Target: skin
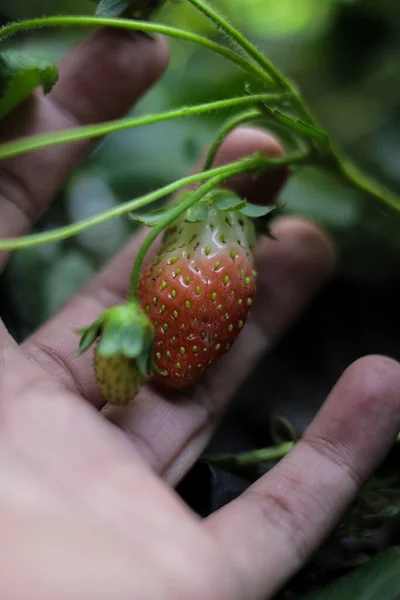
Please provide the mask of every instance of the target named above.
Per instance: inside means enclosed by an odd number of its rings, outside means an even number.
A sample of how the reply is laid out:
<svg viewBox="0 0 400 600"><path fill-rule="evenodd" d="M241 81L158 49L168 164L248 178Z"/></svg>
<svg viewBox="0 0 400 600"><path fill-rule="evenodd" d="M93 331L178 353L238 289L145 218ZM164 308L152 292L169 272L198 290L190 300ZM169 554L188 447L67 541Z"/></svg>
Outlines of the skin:
<svg viewBox="0 0 400 600"><path fill-rule="evenodd" d="M299 569L329 533L359 489L388 452L400 427L400 367L393 359L377 356L364 357L347 368L301 441L289 455L241 497L203 521L185 506L173 489L205 447L237 386L244 380L257 360L276 343L331 275L336 261L330 241L316 226L299 218L278 219L273 228L280 241L263 240L257 254L260 286L252 317L236 346L197 387L181 396L164 396L147 387L129 408L104 414L89 355L75 358L77 339L72 329L91 322L101 311L125 298L132 260L140 242L135 238L108 266L42 328L19 348L3 326L0 330L0 557L0 597L6 600L134 599L147 600L264 600L272 595ZM2 139L121 116L157 79L168 62L164 41L101 30L73 49L62 63L60 80L49 98L36 94L0 126ZM0 236L23 234L49 205L60 186L93 147L85 143L59 147L28 154L0 164ZM242 128L231 135L218 156L219 164L258 150L274 155L282 150L267 133ZM276 192L278 175L265 174L258 179L242 178L232 185L262 202ZM8 256L0 254L3 267Z"/></svg>

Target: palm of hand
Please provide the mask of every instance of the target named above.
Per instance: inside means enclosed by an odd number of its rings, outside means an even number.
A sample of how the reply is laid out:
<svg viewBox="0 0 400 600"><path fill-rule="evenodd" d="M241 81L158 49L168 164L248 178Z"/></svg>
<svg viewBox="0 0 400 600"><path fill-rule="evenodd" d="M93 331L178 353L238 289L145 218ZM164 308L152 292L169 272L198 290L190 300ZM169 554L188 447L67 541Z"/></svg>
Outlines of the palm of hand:
<svg viewBox="0 0 400 600"><path fill-rule="evenodd" d="M400 421L399 365L381 356L365 358L348 369L332 392L323 409L292 453L239 499L203 522L189 511L172 489L203 450L228 402L253 365L290 324L332 271L333 255L329 241L313 226L301 220L283 219L274 225L280 243L265 241L258 251L260 287L252 318L235 347L196 389L179 398L161 396L149 387L125 411L98 412L102 404L88 356L74 358L77 339L72 329L86 324L124 296L137 240L133 241L103 272L19 349L3 327L0 331L1 462L2 482L1 494L4 540L0 585L1 597L29 599L112 598L258 599L273 594L302 564L339 517L360 486L383 457L397 433ZM166 60L163 42L102 31L75 48L62 64L60 81L50 98L36 96L3 125L2 137L112 118L125 111L159 74ZM89 148L83 145L78 148L61 147L54 153L39 152L10 161L0 170L0 237L19 234L48 205L61 183ZM270 153L281 152L275 141L264 133L248 129L233 133L219 155L220 163L260 150ZM253 196L273 194L279 184L268 174L255 182L244 179L231 184ZM99 54L112 58L95 73ZM107 89L115 90L112 98L107 97ZM37 173L48 172L45 182Z"/></svg>

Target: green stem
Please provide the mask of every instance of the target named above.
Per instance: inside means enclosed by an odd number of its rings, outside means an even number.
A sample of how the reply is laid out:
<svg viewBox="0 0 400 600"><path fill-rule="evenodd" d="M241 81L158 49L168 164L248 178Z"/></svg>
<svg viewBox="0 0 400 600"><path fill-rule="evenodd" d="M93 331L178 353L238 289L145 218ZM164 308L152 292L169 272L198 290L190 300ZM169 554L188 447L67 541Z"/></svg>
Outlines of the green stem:
<svg viewBox="0 0 400 600"><path fill-rule="evenodd" d="M203 14L209 18L218 28L226 33L228 37L241 47L269 76L281 89L285 89L293 96L293 100L303 118L310 123L314 123L315 121L309 110L292 85L280 72L238 29L233 26L204 0L187 0Z"/></svg>
<svg viewBox="0 0 400 600"><path fill-rule="evenodd" d="M363 173L360 169L349 160L341 157L335 152L335 165L332 172L336 172L344 182L351 185L363 193L377 200L391 209L393 209L398 213L400 213L400 197L372 178Z"/></svg>
<svg viewBox="0 0 400 600"><path fill-rule="evenodd" d="M239 466L250 466L259 464L270 461L279 460L286 456L291 451L295 444L295 442L287 442L279 445L242 453L234 454L206 454L201 457L216 465Z"/></svg>
<svg viewBox="0 0 400 600"><path fill-rule="evenodd" d="M236 162L213 169L207 172L197 173L174 182L140 198L127 202L93 217L88 218L74 224L63 227L51 232L28 235L20 238L16 238L0 239L0 251L10 251L27 248L72 237L83 231L117 217L120 217L145 206L155 201L175 192L182 187L197 183L218 175L230 176L232 171L236 167L245 170L254 168L254 158L247 158ZM259 156L257 166L262 168L275 163L277 159L270 159L267 157Z"/></svg>
<svg viewBox="0 0 400 600"><path fill-rule="evenodd" d="M222 126L208 152L205 161L203 169L205 171L209 170L213 164L218 151L228 135L241 124L251 122L262 116L258 110L253 110L238 115L230 119Z"/></svg>
<svg viewBox="0 0 400 600"><path fill-rule="evenodd" d="M52 17L33 19L17 22L3 27L0 31L0 40L11 36L17 33L36 28L60 27L69 26L92 27L110 27L129 30L137 30L152 33L156 33L183 40L200 45L222 56L253 75L262 80L270 82L270 78L266 76L265 72L256 65L222 45L212 41L203 36L165 25L126 19L108 18L84 16L61 16L59 17Z"/></svg>
<svg viewBox="0 0 400 600"><path fill-rule="evenodd" d="M203 0L188 0L193 6L212 21L218 28L226 33L230 39L236 43L257 63L268 73L273 81L279 86L283 88L287 88L287 81L268 59L238 30L233 26L221 15L209 5L209 3Z"/></svg>
<svg viewBox="0 0 400 600"><path fill-rule="evenodd" d="M154 115L146 115L141 117L129 118L92 125L88 125L50 133L34 135L0 144L0 159L10 158L26 152L32 151L51 146L96 138L123 130L153 124L164 121L169 121L179 118L197 115L222 110L226 110L249 105L259 102L267 102L281 99L285 95L281 94L264 94L240 97L181 108Z"/></svg>
<svg viewBox="0 0 400 600"><path fill-rule="evenodd" d="M255 466L270 461L279 460L285 457L292 449L295 446L296 442L290 441L278 445L247 452L232 454L227 453L209 454L204 454L202 458L214 464L222 466ZM400 443L400 432L396 439L396 444Z"/></svg>

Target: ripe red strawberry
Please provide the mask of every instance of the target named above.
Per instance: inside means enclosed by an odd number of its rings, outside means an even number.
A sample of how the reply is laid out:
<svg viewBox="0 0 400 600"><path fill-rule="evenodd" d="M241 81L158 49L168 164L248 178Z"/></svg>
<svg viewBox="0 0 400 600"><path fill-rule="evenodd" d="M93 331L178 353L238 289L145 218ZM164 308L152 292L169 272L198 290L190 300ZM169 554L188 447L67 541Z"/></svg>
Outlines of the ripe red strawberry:
<svg viewBox="0 0 400 600"><path fill-rule="evenodd" d="M169 388L181 389L196 382L211 364L226 352L236 339L247 319L255 291L255 273L253 269L253 248L255 241L255 234L252 220L237 211L228 212L220 211L214 205L201 207L208 212L205 221L189 222L187 214L166 231L162 250L142 272L138 290L138 296L142 306L155 327L155 336L153 360L157 368L165 374L154 372L154 378Z"/></svg>

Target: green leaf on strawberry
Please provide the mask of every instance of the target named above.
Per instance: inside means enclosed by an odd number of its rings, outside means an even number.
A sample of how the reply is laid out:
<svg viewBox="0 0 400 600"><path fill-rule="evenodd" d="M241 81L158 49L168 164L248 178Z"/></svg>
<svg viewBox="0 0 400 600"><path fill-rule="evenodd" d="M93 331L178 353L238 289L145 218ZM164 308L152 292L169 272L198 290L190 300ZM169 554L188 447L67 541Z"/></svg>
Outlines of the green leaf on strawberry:
<svg viewBox="0 0 400 600"><path fill-rule="evenodd" d="M215 200L215 206L221 211L236 211L242 209L246 207L246 200L243 199L236 194L229 190L218 190Z"/></svg>
<svg viewBox="0 0 400 600"><path fill-rule="evenodd" d="M101 319L99 319L94 322L88 327L83 329L80 329L76 332L81 334L81 338L78 350L78 355L85 353L95 342L99 336L101 332Z"/></svg>
<svg viewBox="0 0 400 600"><path fill-rule="evenodd" d="M130 219L138 222L148 227L153 227L159 224L165 217L171 209L167 207L163 207L158 209L157 209L148 213L132 213L129 215Z"/></svg>
<svg viewBox="0 0 400 600"><path fill-rule="evenodd" d="M271 213L276 212L277 208L275 205L271 206L266 206L258 205L250 203L246 203L244 207L240 209L240 213L248 217L253 218L259 218L264 217L271 214Z"/></svg>
<svg viewBox="0 0 400 600"><path fill-rule="evenodd" d="M327 143L329 142L329 138L327 134L321 130L314 126L298 118L294 118L282 112L277 109L273 109L272 112L273 116L281 123L288 126L294 130L308 137Z"/></svg>
<svg viewBox="0 0 400 600"><path fill-rule="evenodd" d="M194 206L188 210L185 217L185 221L189 223L200 223L205 221L208 213L208 209L206 205L202 203L198 203L198 204Z"/></svg>
<svg viewBox="0 0 400 600"><path fill-rule="evenodd" d="M272 234L271 227L271 223L272 219L280 215L284 210L284 205L274 205L266 207L259 207L255 205L250 205L246 208L250 207L250 211L256 212L256 208L263 208L263 213L256 218L254 218L254 224L257 236L265 236L274 240L278 239Z"/></svg>

